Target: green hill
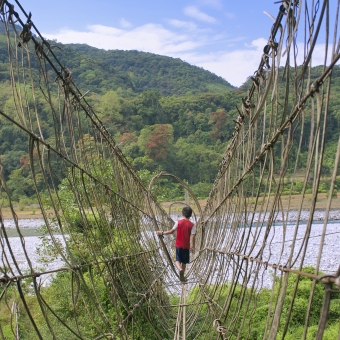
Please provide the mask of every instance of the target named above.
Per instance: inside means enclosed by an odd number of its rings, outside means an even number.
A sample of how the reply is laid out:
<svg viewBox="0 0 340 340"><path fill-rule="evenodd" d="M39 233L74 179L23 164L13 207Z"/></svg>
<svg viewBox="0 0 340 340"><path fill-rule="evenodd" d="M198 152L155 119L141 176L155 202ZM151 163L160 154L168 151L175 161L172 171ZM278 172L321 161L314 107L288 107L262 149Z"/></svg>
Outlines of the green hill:
<svg viewBox="0 0 340 340"><path fill-rule="evenodd" d="M154 54L136 51L110 50L105 50L99 49L83 44L69 44L63 45L56 42L56 46L61 49L55 49L56 56L73 72L73 77L76 83L82 88L96 92L103 93L109 90L117 90L118 88L135 93L140 93L149 90L157 90L162 96L195 94L207 92L220 93L233 89L234 87L224 79L208 71L178 59Z"/></svg>

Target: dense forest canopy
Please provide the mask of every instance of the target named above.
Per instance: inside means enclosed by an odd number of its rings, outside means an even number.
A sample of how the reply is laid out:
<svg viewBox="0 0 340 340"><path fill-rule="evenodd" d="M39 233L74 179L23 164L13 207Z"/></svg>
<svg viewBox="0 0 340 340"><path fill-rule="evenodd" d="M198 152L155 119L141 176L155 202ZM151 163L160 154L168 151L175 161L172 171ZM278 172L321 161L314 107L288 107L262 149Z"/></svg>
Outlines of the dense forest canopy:
<svg viewBox="0 0 340 340"><path fill-rule="evenodd" d="M196 94L204 92L222 93L228 90L232 90L234 87L224 79L208 71L178 59L139 51L106 50L102 50L83 44L66 44L60 51L56 53L61 60L72 70L76 83L84 86L94 92L120 89L129 90L134 93L139 93L150 90L158 91L162 96L175 95L185 95ZM62 44L55 44L58 46Z"/></svg>
<svg viewBox="0 0 340 340"><path fill-rule="evenodd" d="M136 171L147 171L151 173L162 170L172 173L191 184L198 196L206 196L216 175L224 150L234 130L234 120L238 115L238 109L251 84L250 78L239 88L234 88L225 80L207 71L177 59L138 51L100 50L87 45L73 44L65 45L51 41L52 49L64 65L71 71L73 80L86 96L87 100L94 109L108 130L113 136ZM0 157L8 184L17 199L22 196L29 197L34 194L34 187L28 175L29 163L27 152L27 136L16 128L9 122L0 118ZM337 90L340 85L340 70L338 66L333 71L333 88L330 102L325 165L323 170L326 175L332 165L327 166L327 155L334 153L338 136L340 116L340 100L337 95ZM10 115L16 114L11 89L5 36L0 36L0 104L4 111ZM52 115L41 94L37 93L37 98L39 113L42 118L41 127L45 139L54 136ZM293 167L295 156L293 148L291 154ZM311 71L317 75L318 66ZM310 119L307 112L305 119ZM170 196L175 197L176 191ZM305 150L307 154L307 144Z"/></svg>

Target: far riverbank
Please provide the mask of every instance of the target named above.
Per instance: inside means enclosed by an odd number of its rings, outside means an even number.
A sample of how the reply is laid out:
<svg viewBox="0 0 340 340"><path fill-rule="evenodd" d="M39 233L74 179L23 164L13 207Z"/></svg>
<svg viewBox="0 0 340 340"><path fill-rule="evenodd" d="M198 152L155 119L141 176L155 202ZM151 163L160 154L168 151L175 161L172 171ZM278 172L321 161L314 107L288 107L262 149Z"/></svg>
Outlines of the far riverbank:
<svg viewBox="0 0 340 340"><path fill-rule="evenodd" d="M19 209L19 207L14 207L16 215L19 220L26 219L24 220L33 219L42 219L43 217L39 208L38 205L30 205ZM289 205L289 210L297 210L300 208L302 197L302 195L296 195L288 196L281 196L283 209L287 210ZM171 207L171 214L178 214L180 215L183 205L178 204L174 204L174 202L160 202L161 205L166 212L169 212L169 208ZM327 195L324 193L320 193L317 200L316 205L316 210L325 210L327 207ZM312 194L305 194L302 210L309 210L312 200ZM2 218L6 220L13 219L12 213L9 207L1 208ZM331 209L340 210L340 195L332 199ZM196 215L200 213L194 202L191 199L190 203ZM205 208L207 201L206 199L198 200L202 210ZM48 210L47 213L49 216L53 216L53 210ZM250 198L249 201L252 206L255 200Z"/></svg>

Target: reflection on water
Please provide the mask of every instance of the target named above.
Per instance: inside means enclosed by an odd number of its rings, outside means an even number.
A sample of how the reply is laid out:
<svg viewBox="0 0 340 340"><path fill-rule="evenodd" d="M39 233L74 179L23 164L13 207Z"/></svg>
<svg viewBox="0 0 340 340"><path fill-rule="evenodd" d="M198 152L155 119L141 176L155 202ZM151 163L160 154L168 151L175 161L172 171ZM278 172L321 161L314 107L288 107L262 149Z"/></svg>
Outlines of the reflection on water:
<svg viewBox="0 0 340 340"><path fill-rule="evenodd" d="M20 231L20 235L17 229L14 220L4 220L3 224L5 228L7 236L11 238L14 237L19 237L21 234L23 237L27 237L34 236L38 237L43 235L40 229L42 227L46 224L45 223L43 219L22 219L18 221ZM54 234L59 235L59 232Z"/></svg>
<svg viewBox="0 0 340 340"><path fill-rule="evenodd" d="M42 236L42 233L39 232L40 229L38 228L24 228L20 229L20 232L23 237L36 236ZM19 237L19 234L17 230L15 229L6 229L6 233L8 237Z"/></svg>
<svg viewBox="0 0 340 340"><path fill-rule="evenodd" d="M19 230L21 231L20 232L23 237L38 236L36 237L43 236L43 235L41 232L40 228L23 228ZM20 236L17 230L15 229L6 229L6 233L8 237L12 238L13 237L18 237ZM54 233L54 235L60 235L60 233Z"/></svg>

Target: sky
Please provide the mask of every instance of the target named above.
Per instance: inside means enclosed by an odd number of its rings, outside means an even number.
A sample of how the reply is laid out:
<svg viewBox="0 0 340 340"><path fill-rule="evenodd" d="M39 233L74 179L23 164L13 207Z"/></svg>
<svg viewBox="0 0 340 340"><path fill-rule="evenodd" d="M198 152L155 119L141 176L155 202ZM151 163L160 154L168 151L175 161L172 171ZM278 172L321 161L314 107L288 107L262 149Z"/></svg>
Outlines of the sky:
<svg viewBox="0 0 340 340"><path fill-rule="evenodd" d="M259 65L263 49L268 40L271 28L274 22L266 12L276 18L278 13L280 4L275 4L273 0L252 1L238 0L231 1L227 0L145 0L60 0L56 1L36 0L18 0L27 13L32 12L32 21L45 38L54 39L62 43L85 43L91 46L107 50L114 49L143 51L177 58L210 71L222 77L235 86L239 87L246 81L247 77L252 75Z"/></svg>

